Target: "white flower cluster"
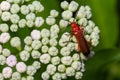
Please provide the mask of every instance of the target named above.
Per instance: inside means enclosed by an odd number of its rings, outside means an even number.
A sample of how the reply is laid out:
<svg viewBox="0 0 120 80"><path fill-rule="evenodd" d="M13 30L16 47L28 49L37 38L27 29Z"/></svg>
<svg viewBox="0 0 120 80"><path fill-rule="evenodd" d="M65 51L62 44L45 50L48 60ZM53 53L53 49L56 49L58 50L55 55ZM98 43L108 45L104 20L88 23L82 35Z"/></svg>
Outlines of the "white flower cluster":
<svg viewBox="0 0 120 80"><path fill-rule="evenodd" d="M3 44L8 42L10 39L10 34L6 32L2 33L0 35L0 43L4 43Z"/></svg>
<svg viewBox="0 0 120 80"><path fill-rule="evenodd" d="M76 53L71 57L72 50L73 51L77 48L75 48L76 43L72 42L68 42L70 41L70 34L67 32L66 32L62 34L58 44L57 43L58 34L59 34L61 26L59 26L56 24L48 24L49 22L47 23L47 19L46 22L47 24L51 26L50 28L50 32L49 31L48 31L44 29L41 31L41 35L44 41L41 42L46 44L43 44L42 48L42 52L45 54L42 54L40 58L40 62L44 64L48 64L46 69L47 70L43 72L41 76L43 80L49 80L51 76L53 80L56 80L67 79L67 76L75 76L76 79L81 79L82 77L82 75L78 76L80 75L76 72L81 72L81 75L85 70L83 65L85 65L78 60L80 60L79 56L80 55ZM42 36L42 32L43 30L46 31L46 35ZM56 46L58 46L59 45L61 48L59 51ZM50 33L50 41L48 37L49 33ZM46 46L48 45L49 42L50 47ZM61 55L62 57L57 56L57 55ZM54 36L51 36L51 34L54 34ZM53 42L51 41L52 39L53 41ZM52 18L54 18L53 16Z"/></svg>
<svg viewBox="0 0 120 80"><path fill-rule="evenodd" d="M100 31L98 27L94 25L96 24L92 21L89 19L92 17L91 8L88 6L80 6L80 8L78 8L79 6L77 2L73 1L72 0L69 4L67 1L63 1L62 3L61 1L61 8L65 10L65 11L62 12L62 16L63 20L62 18L59 23L61 27L66 27L68 24L66 21L66 20L71 22L76 21L79 25L83 27L85 38L91 45L95 47L96 46L98 45L99 41L99 33ZM73 12L76 12L77 13L75 18L73 18ZM62 41L58 42L61 43L62 43ZM65 24L66 26L64 26Z"/></svg>
<svg viewBox="0 0 120 80"><path fill-rule="evenodd" d="M43 11L44 9L43 5L38 1L33 1L31 4L27 5L24 4L25 1L31 1L29 0L9 0L5 1L2 1L0 4L0 14L1 20L5 22L4 24L0 24L0 31L3 32L8 32L10 28L10 31L15 32L17 32L19 28L24 28L25 26L30 27L34 27L32 26L38 27L42 26L44 22L44 19L42 17L38 17L36 16L36 12L40 12L39 13ZM21 18L19 14L21 13L25 18L26 19ZM8 24L8 20L9 21L11 22L11 26L6 25ZM53 14L54 12L55 11L50 12ZM20 5L18 4L22 3L22 5Z"/></svg>
<svg viewBox="0 0 120 80"><path fill-rule="evenodd" d="M99 28L95 25L93 21L89 20L92 17L91 10L88 6L81 6L78 11L79 4L77 2L73 1L69 3L66 1L61 2L61 8L65 10L61 14L63 19L61 19L58 23L58 25L56 20L59 14L59 12L54 9L50 11L50 15L46 18L46 22L47 26L51 26L45 28L43 27L40 31L39 29L41 28L38 28L44 24L44 20L43 18L39 16L37 17L36 13L41 13L44 9L43 5L38 1L36 0L32 2L31 0L5 0L7 1L2 1L0 4L0 15L1 19L4 23L0 24L0 66L5 66L0 74L0 80L8 79L13 80L35 80L34 77L38 71L43 71L42 67L46 66L46 67L45 71L41 73L41 76L42 80L47 80L51 79L54 80L58 80L67 79L67 77L75 76L75 79L81 79L85 70L84 63L82 62L85 62L80 60L84 58L79 54L75 52L78 48L78 45L74 36L73 35L72 39L70 33L65 31L63 33L63 28L65 28L69 26L69 22L75 20L80 25L84 27L84 31L86 40L90 42L92 46L96 46L99 42ZM26 26L30 28L30 34L25 37L20 37L15 34L11 35L7 32L16 32L21 28L25 28ZM8 42L9 42L10 48L6 48L6 46L2 45ZM78 12L75 18L73 18L73 14L74 12ZM12 25L8 26L8 21ZM29 1L29 4L24 3ZM17 50L13 51L15 47ZM36 29L32 28L36 26ZM21 75L25 73L25 76ZM24 16L22 17L22 19L20 15Z"/></svg>

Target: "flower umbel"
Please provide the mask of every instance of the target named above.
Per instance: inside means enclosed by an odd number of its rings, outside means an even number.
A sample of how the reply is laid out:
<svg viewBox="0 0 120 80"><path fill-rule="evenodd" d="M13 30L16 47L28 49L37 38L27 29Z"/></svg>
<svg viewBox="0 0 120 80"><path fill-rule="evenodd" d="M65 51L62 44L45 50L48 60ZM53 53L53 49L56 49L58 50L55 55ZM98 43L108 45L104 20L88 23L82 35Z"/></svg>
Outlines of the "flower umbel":
<svg viewBox="0 0 120 80"><path fill-rule="evenodd" d="M53 8L53 9L49 10L49 13L43 15L47 11L46 6L44 9L44 2L37 0L5 0L0 2L0 16L1 20L0 27L0 63L1 69L0 76L0 80L31 80L35 80L37 79L39 74L39 79L46 80L59 80L66 79L69 77L73 77L76 79L82 79L83 74L85 70L84 58L85 60L86 58L83 52L78 49L78 47L79 39L76 39L75 32L72 36L70 33L70 29L72 29L71 25L72 21L79 25L80 25L82 31L83 28L83 36L89 46L91 51L90 55L93 55L94 51L93 52L92 48L97 46L99 42L99 35L100 31L98 26L96 26L94 22L91 19L92 15L90 6L80 6L76 1L72 1L70 2L64 1L60 3L59 8L60 6L63 10L62 12Z"/></svg>

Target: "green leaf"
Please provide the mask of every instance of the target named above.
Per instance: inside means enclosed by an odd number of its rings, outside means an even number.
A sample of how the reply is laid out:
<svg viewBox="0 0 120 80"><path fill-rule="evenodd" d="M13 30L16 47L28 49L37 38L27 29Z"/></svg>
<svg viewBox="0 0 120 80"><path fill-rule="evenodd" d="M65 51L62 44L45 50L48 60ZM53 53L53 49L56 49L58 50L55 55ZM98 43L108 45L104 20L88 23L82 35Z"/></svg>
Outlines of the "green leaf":
<svg viewBox="0 0 120 80"><path fill-rule="evenodd" d="M108 49L106 50L102 50L98 52L95 52L98 54L95 54L95 56L87 61L86 62L86 72L84 73L83 80L102 80L104 79L100 79L104 77L100 74L103 74L101 73L102 71L105 67L107 65L110 63L114 62L115 61L120 61L120 50L118 49Z"/></svg>

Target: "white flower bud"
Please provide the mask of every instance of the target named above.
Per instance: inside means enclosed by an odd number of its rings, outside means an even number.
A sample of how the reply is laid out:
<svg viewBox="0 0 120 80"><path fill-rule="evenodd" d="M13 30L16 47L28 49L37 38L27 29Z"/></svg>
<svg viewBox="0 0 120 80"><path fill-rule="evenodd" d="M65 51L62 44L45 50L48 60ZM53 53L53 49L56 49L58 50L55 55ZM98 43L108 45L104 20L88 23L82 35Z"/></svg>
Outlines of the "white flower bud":
<svg viewBox="0 0 120 80"><path fill-rule="evenodd" d="M3 67L2 73L5 79L6 78L10 78L12 74L12 69L9 67L5 67L4 69Z"/></svg>
<svg viewBox="0 0 120 80"><path fill-rule="evenodd" d="M39 40L41 38L41 34L39 30L34 30L31 32L31 36L33 40Z"/></svg>
<svg viewBox="0 0 120 80"><path fill-rule="evenodd" d="M78 53L74 53L72 57L72 59L75 61L77 61L81 58L80 57Z"/></svg>
<svg viewBox="0 0 120 80"><path fill-rule="evenodd" d="M78 22L79 25L86 26L87 24L87 19L85 18L81 18Z"/></svg>
<svg viewBox="0 0 120 80"><path fill-rule="evenodd" d="M82 61L81 68L82 66L81 71L82 72L86 71L85 70L85 65Z"/></svg>
<svg viewBox="0 0 120 80"><path fill-rule="evenodd" d="M81 66L81 62L75 61L72 63L72 68L73 68L78 71L79 69L80 71Z"/></svg>
<svg viewBox="0 0 120 80"><path fill-rule="evenodd" d="M63 47L67 45L67 42L66 42L62 39L59 40L59 44L62 48Z"/></svg>
<svg viewBox="0 0 120 80"><path fill-rule="evenodd" d="M24 50L29 51L27 52L31 52L32 48L31 46L27 45L25 45Z"/></svg>
<svg viewBox="0 0 120 80"><path fill-rule="evenodd" d="M57 12L59 11L53 10L50 11L50 16L55 17L57 17L59 13Z"/></svg>
<svg viewBox="0 0 120 80"><path fill-rule="evenodd" d="M56 46L57 44L57 40L54 38L50 39L50 43L49 41L50 45L51 46Z"/></svg>
<svg viewBox="0 0 120 80"><path fill-rule="evenodd" d="M49 80L50 76L47 72L43 72L41 76L43 80Z"/></svg>
<svg viewBox="0 0 120 80"><path fill-rule="evenodd" d="M61 39L65 41L63 42L70 41L70 33L66 32L63 34L62 35Z"/></svg>
<svg viewBox="0 0 120 80"><path fill-rule="evenodd" d="M17 62L17 58L13 55L12 55L8 56L8 58L6 60L6 64L11 67L14 67L15 66Z"/></svg>
<svg viewBox="0 0 120 80"><path fill-rule="evenodd" d="M6 57L8 57L11 53L9 49L6 48L2 50L2 54Z"/></svg>
<svg viewBox="0 0 120 80"><path fill-rule="evenodd" d="M12 80L20 80L21 78L21 74L18 72L14 72L12 75Z"/></svg>
<svg viewBox="0 0 120 80"><path fill-rule="evenodd" d="M30 55L30 53L24 50L25 51L20 52L20 57L22 61L27 61L29 59Z"/></svg>
<svg viewBox="0 0 120 80"><path fill-rule="evenodd" d="M72 51L75 50L75 43L69 42L67 46L71 52Z"/></svg>
<svg viewBox="0 0 120 80"><path fill-rule="evenodd" d="M10 8L11 13L15 14L19 12L20 8L21 7L17 4L12 4L11 9Z"/></svg>
<svg viewBox="0 0 120 80"><path fill-rule="evenodd" d="M2 1L0 7L1 10L5 11L9 10L11 5L10 4L8 1Z"/></svg>
<svg viewBox="0 0 120 80"><path fill-rule="evenodd" d="M56 21L54 17L50 16L49 15L46 19L46 23L49 25L54 25Z"/></svg>
<svg viewBox="0 0 120 80"><path fill-rule="evenodd" d="M10 30L13 32L17 32L18 30L18 25L17 24L13 24L10 26Z"/></svg>
<svg viewBox="0 0 120 80"><path fill-rule="evenodd" d="M44 19L41 17L36 17L35 22L35 27L41 27L44 23Z"/></svg>
<svg viewBox="0 0 120 80"><path fill-rule="evenodd" d="M33 76L36 72L36 68L33 66L28 66L27 69L27 74L31 76Z"/></svg>
<svg viewBox="0 0 120 80"><path fill-rule="evenodd" d="M50 35L50 31L47 29L45 28L41 30L41 35L44 39L44 37L49 37Z"/></svg>
<svg viewBox="0 0 120 80"><path fill-rule="evenodd" d="M60 31L59 27L56 23L55 25L52 25L50 29L51 33L59 33Z"/></svg>
<svg viewBox="0 0 120 80"><path fill-rule="evenodd" d="M43 5L38 1L34 1L33 0L32 5L34 5L36 11L38 12L42 12L44 9Z"/></svg>
<svg viewBox="0 0 120 80"><path fill-rule="evenodd" d="M71 65L72 61L72 60L71 56L66 56L61 58L61 62L65 65Z"/></svg>
<svg viewBox="0 0 120 80"><path fill-rule="evenodd" d="M34 22L31 20L27 20L26 24L28 28L29 27L30 28L34 26Z"/></svg>
<svg viewBox="0 0 120 80"><path fill-rule="evenodd" d="M13 14L12 16L11 14L10 20L13 24L17 24L18 23L20 19L19 15L15 14Z"/></svg>
<svg viewBox="0 0 120 80"><path fill-rule="evenodd" d="M50 38L54 38L54 39L58 38L58 33L56 32L51 32L50 37Z"/></svg>
<svg viewBox="0 0 120 80"><path fill-rule="evenodd" d="M70 4L66 1L62 1L64 2L61 2L61 8L65 10L68 9L69 5Z"/></svg>
<svg viewBox="0 0 120 80"><path fill-rule="evenodd" d="M51 63L54 65L58 65L60 63L60 59L57 55L57 57L53 57L51 60Z"/></svg>
<svg viewBox="0 0 120 80"><path fill-rule="evenodd" d="M11 13L9 12L3 12L1 16L2 21L9 21L11 16Z"/></svg>
<svg viewBox="0 0 120 80"><path fill-rule="evenodd" d="M27 76L27 80L34 80L34 77L32 76Z"/></svg>
<svg viewBox="0 0 120 80"><path fill-rule="evenodd" d="M89 19L92 17L92 12L90 11L86 11L86 18Z"/></svg>
<svg viewBox="0 0 120 80"><path fill-rule="evenodd" d="M91 26L87 26L86 25L85 30L88 34L91 34L92 32L93 31Z"/></svg>
<svg viewBox="0 0 120 80"><path fill-rule="evenodd" d="M36 61L34 61L32 65L37 69L40 69L41 65L40 62Z"/></svg>
<svg viewBox="0 0 120 80"><path fill-rule="evenodd" d="M18 23L18 24L20 28L24 28L26 25L27 21L25 19L21 19Z"/></svg>
<svg viewBox="0 0 120 80"><path fill-rule="evenodd" d="M43 53L47 53L49 49L48 46L42 46L41 52L42 51Z"/></svg>
<svg viewBox="0 0 120 80"><path fill-rule="evenodd" d="M65 72L66 69L65 65L61 64L59 65L58 66L58 71L61 72Z"/></svg>
<svg viewBox="0 0 120 80"><path fill-rule="evenodd" d="M95 27L95 23L93 21L89 20L88 22L88 26L91 26L93 29Z"/></svg>
<svg viewBox="0 0 120 80"><path fill-rule="evenodd" d="M34 59L38 59L40 57L41 53L39 51L33 50L31 53L32 58Z"/></svg>
<svg viewBox="0 0 120 80"><path fill-rule="evenodd" d="M17 48L19 50L21 50L21 41L19 37L13 37L10 42L11 46Z"/></svg>
<svg viewBox="0 0 120 80"><path fill-rule="evenodd" d="M59 73L55 73L52 77L53 80L61 80L61 74Z"/></svg>
<svg viewBox="0 0 120 80"><path fill-rule="evenodd" d="M62 28L66 28L68 25L69 24L68 21L63 20L61 19L59 23L60 27Z"/></svg>
<svg viewBox="0 0 120 80"><path fill-rule="evenodd" d="M0 55L0 65L4 65L6 62L6 57L2 55Z"/></svg>
<svg viewBox="0 0 120 80"><path fill-rule="evenodd" d="M35 15L35 14L31 12L32 13L27 14L26 16L26 20L30 20L34 21L36 16Z"/></svg>
<svg viewBox="0 0 120 80"><path fill-rule="evenodd" d="M90 36L91 39L95 39L98 40L99 38L99 37L98 33L94 32L92 32Z"/></svg>
<svg viewBox="0 0 120 80"><path fill-rule="evenodd" d="M31 45L34 50L37 50L41 48L42 44L39 40L35 40L31 43L33 44Z"/></svg>
<svg viewBox="0 0 120 80"><path fill-rule="evenodd" d="M74 76L75 75L75 71L72 67L68 67L67 69L66 67L66 72L67 76Z"/></svg>
<svg viewBox="0 0 120 80"><path fill-rule="evenodd" d="M83 75L84 74L80 72L76 72L75 79L81 79Z"/></svg>
<svg viewBox="0 0 120 80"><path fill-rule="evenodd" d="M88 11L90 11L91 10L90 6L87 5L86 7L85 5L85 9Z"/></svg>
<svg viewBox="0 0 120 80"><path fill-rule="evenodd" d="M49 43L49 39L47 38L42 38L42 43L43 45L47 45Z"/></svg>
<svg viewBox="0 0 120 80"><path fill-rule="evenodd" d="M49 54L42 54L40 57L40 61L44 64L48 64L49 63L51 58Z"/></svg>
<svg viewBox="0 0 120 80"><path fill-rule="evenodd" d="M56 71L56 66L52 65L54 64L49 64L47 67L47 72L51 75L53 75Z"/></svg>
<svg viewBox="0 0 120 80"><path fill-rule="evenodd" d="M92 46L94 46L94 47L98 45L99 41L96 39L92 39L91 42L92 42Z"/></svg>
<svg viewBox="0 0 120 80"><path fill-rule="evenodd" d="M8 42L10 38L10 34L8 33L1 33L0 37L0 41L1 43L5 43Z"/></svg>
<svg viewBox="0 0 120 80"><path fill-rule="evenodd" d="M68 47L65 47L61 48L60 52L62 56L68 56L70 53L70 49Z"/></svg>
<svg viewBox="0 0 120 80"><path fill-rule="evenodd" d="M52 56L56 56L58 53L58 49L55 47L50 47L48 51L48 53Z"/></svg>
<svg viewBox="0 0 120 80"><path fill-rule="evenodd" d="M9 26L5 23L1 24L0 25L0 31L3 32L8 32L9 30Z"/></svg>
<svg viewBox="0 0 120 80"><path fill-rule="evenodd" d="M97 34L101 33L100 32L99 28L97 26L92 30Z"/></svg>
<svg viewBox="0 0 120 80"><path fill-rule="evenodd" d="M26 64L23 62L18 62L16 65L16 70L21 73L25 72L27 68Z"/></svg>
<svg viewBox="0 0 120 80"><path fill-rule="evenodd" d="M85 38L89 43L90 39L91 39L89 35L85 35Z"/></svg>
<svg viewBox="0 0 120 80"><path fill-rule="evenodd" d="M61 78L63 79L67 79L67 77L66 73L61 73Z"/></svg>
<svg viewBox="0 0 120 80"><path fill-rule="evenodd" d="M35 10L35 9L34 5L30 4L29 3L28 7L31 12L34 12Z"/></svg>
<svg viewBox="0 0 120 80"><path fill-rule="evenodd" d="M86 14L85 11L79 10L76 16L77 19L85 18Z"/></svg>
<svg viewBox="0 0 120 80"><path fill-rule="evenodd" d="M32 38L29 36L28 36L24 39L24 43L27 45L31 45L32 43Z"/></svg>
<svg viewBox="0 0 120 80"><path fill-rule="evenodd" d="M63 11L62 14L62 18L66 20L68 20L72 18L73 14L71 11L67 10L65 11Z"/></svg>
<svg viewBox="0 0 120 80"><path fill-rule="evenodd" d="M29 12L29 7L25 5L22 5L21 8L21 12L23 15L27 15Z"/></svg>
<svg viewBox="0 0 120 80"><path fill-rule="evenodd" d="M77 9L79 5L77 2L73 1L71 1L71 2L68 9L73 12L75 12Z"/></svg>

